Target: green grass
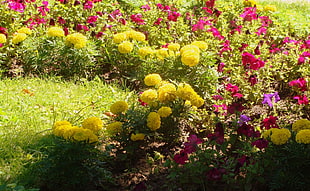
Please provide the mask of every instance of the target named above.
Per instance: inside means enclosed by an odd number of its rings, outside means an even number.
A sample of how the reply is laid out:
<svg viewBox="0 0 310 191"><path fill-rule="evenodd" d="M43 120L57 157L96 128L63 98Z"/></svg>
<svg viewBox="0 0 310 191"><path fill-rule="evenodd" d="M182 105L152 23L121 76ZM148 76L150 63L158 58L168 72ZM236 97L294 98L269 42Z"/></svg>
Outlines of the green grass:
<svg viewBox="0 0 310 191"><path fill-rule="evenodd" d="M16 177L21 173L25 164L35 161L37 157L40 157L40 153L30 149L37 141L45 135L51 133L51 128L54 122L60 120L68 120L78 126L82 120L90 116L97 116L103 119L105 118L104 112L108 111L110 104L117 100L125 100L130 93L122 90L115 85L106 85L99 80L89 82L87 81L75 83L73 82L64 82L54 78L45 80L36 78L32 79L17 78L19 79L4 79L0 81L0 185L6 183L14 182ZM32 96L21 90L26 89L35 94Z"/></svg>

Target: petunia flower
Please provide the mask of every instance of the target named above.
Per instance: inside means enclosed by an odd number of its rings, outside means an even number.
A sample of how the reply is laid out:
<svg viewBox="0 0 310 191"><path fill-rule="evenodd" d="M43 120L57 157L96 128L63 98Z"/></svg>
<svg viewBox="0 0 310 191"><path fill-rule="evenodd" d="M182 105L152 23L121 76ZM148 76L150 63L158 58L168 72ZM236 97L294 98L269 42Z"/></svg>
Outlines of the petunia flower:
<svg viewBox="0 0 310 191"><path fill-rule="evenodd" d="M273 103L278 103L276 102L280 101L280 97L278 93L279 92L276 92L272 94L266 94L262 95L264 96L262 103L263 104L268 104L270 108L271 106L271 108L273 107Z"/></svg>
<svg viewBox="0 0 310 191"><path fill-rule="evenodd" d="M298 104L301 105L308 105L309 103L309 101L306 95L296 95L298 96L294 96L293 99L297 99L298 100Z"/></svg>

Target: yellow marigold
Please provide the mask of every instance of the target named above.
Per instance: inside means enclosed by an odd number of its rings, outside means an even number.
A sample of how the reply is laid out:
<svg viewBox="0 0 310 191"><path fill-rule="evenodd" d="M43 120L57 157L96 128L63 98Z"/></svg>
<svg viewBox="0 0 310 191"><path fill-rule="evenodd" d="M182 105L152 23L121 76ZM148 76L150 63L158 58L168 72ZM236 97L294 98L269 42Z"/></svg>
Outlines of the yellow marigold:
<svg viewBox="0 0 310 191"><path fill-rule="evenodd" d="M198 54L193 54L188 52L184 52L181 57L181 62L185 65L192 67L198 64L199 63L200 55Z"/></svg>
<svg viewBox="0 0 310 191"><path fill-rule="evenodd" d="M134 46L131 42L127 41L123 41L122 43L118 45L118 48L119 52L124 54L126 53L130 53L133 49Z"/></svg>
<svg viewBox="0 0 310 191"><path fill-rule="evenodd" d="M305 130L300 130L296 135L296 142L306 144L310 144L310 129L303 129Z"/></svg>
<svg viewBox="0 0 310 191"><path fill-rule="evenodd" d="M74 140L79 141L85 141L91 143L96 142L98 141L98 137L90 130L88 129L80 128L74 133L73 138Z"/></svg>
<svg viewBox="0 0 310 191"><path fill-rule="evenodd" d="M257 12L262 12L264 9L265 8L261 5L256 5L256 8Z"/></svg>
<svg viewBox="0 0 310 191"><path fill-rule="evenodd" d="M62 126L57 126L57 127L53 129L53 134L60 137L63 137L64 133L66 130L67 129L71 128L73 126L69 125L60 125Z"/></svg>
<svg viewBox="0 0 310 191"><path fill-rule="evenodd" d="M127 40L127 36L126 33L117 33L119 34L115 34L113 37L113 42L116 43L120 43L126 40Z"/></svg>
<svg viewBox="0 0 310 191"><path fill-rule="evenodd" d="M154 131L160 128L161 123L160 116L158 113L154 112L150 112L147 118L147 127L148 127L153 131Z"/></svg>
<svg viewBox="0 0 310 191"><path fill-rule="evenodd" d="M198 108L202 106L204 103L204 99L203 99L198 95L196 94L195 96L191 97L190 102L192 103L190 104Z"/></svg>
<svg viewBox="0 0 310 191"><path fill-rule="evenodd" d="M89 134L88 139L89 144L90 143L94 143L99 141L99 140L98 136L93 133L91 134Z"/></svg>
<svg viewBox="0 0 310 191"><path fill-rule="evenodd" d="M109 124L108 124L106 128L107 132L111 135L114 135L121 132L122 130L122 122L114 122Z"/></svg>
<svg viewBox="0 0 310 191"><path fill-rule="evenodd" d="M168 49L172 51L178 51L180 48L180 44L176 43L172 43L168 45Z"/></svg>
<svg viewBox="0 0 310 191"><path fill-rule="evenodd" d="M19 29L18 28L17 33L23 33L29 35L32 33L31 29L30 29L26 27L23 27Z"/></svg>
<svg viewBox="0 0 310 191"><path fill-rule="evenodd" d="M292 129L293 131L298 132L301 130L306 129L310 129L310 121L306 119L299 119L301 120L297 120L294 124L293 122Z"/></svg>
<svg viewBox="0 0 310 191"><path fill-rule="evenodd" d="M74 126L70 126L72 127L69 127L65 129L64 130L63 134L63 138L67 140L70 140L77 131L79 131L80 127Z"/></svg>
<svg viewBox="0 0 310 191"><path fill-rule="evenodd" d="M130 140L131 139L133 141L135 141L144 140L145 136L145 135L141 133L136 133L138 134L131 134Z"/></svg>
<svg viewBox="0 0 310 191"><path fill-rule="evenodd" d="M276 10L276 6L274 5L267 5L264 7L264 11L268 11L275 12Z"/></svg>
<svg viewBox="0 0 310 191"><path fill-rule="evenodd" d="M185 100L191 100L191 98L197 95L197 94L193 88L188 84L184 83L180 83L178 86L176 94L177 94L177 96Z"/></svg>
<svg viewBox="0 0 310 191"><path fill-rule="evenodd" d="M155 73L151 74L147 74L149 75L145 76L144 81L145 85L150 86L155 86L161 83L162 79L160 75Z"/></svg>
<svg viewBox="0 0 310 191"><path fill-rule="evenodd" d="M142 32L134 31L132 31L130 37L135 40L138 41L145 41L146 39L145 33L144 35Z"/></svg>
<svg viewBox="0 0 310 191"><path fill-rule="evenodd" d="M244 6L249 7L253 7L257 4L256 1L252 0L244 0L243 3Z"/></svg>
<svg viewBox="0 0 310 191"><path fill-rule="evenodd" d="M53 126L53 130L54 129L58 127L63 125L67 125L72 126L72 124L68 121L56 121Z"/></svg>
<svg viewBox="0 0 310 191"><path fill-rule="evenodd" d="M166 48L162 48L157 50L156 51L156 55L158 59L163 60L165 58L169 57L168 49Z"/></svg>
<svg viewBox="0 0 310 191"><path fill-rule="evenodd" d="M91 130L95 133L96 133L103 128L103 122L100 118L96 117L92 117L85 119L82 123L82 127L86 129L90 129Z"/></svg>
<svg viewBox="0 0 310 191"><path fill-rule="evenodd" d="M272 133L273 129L278 129L276 128L271 128L267 130L262 133L262 137L267 140L268 139L269 139Z"/></svg>
<svg viewBox="0 0 310 191"><path fill-rule="evenodd" d="M156 101L157 97L157 91L153 89L149 89L145 91L140 95L140 98L143 102L148 103L148 104L153 102Z"/></svg>
<svg viewBox="0 0 310 191"><path fill-rule="evenodd" d="M55 37L63 37L65 34L63 29L59 27L52 27L48 29L47 34L48 36Z"/></svg>
<svg viewBox="0 0 310 191"><path fill-rule="evenodd" d="M195 45L196 46L200 48L198 49L205 50L208 48L208 44L204 41L195 41L191 43L191 45Z"/></svg>
<svg viewBox="0 0 310 191"><path fill-rule="evenodd" d="M16 33L18 34L14 34L13 37L12 42L13 44L17 44L23 41L27 38L27 35L24 33Z"/></svg>
<svg viewBox="0 0 310 191"><path fill-rule="evenodd" d="M273 128L272 132L270 136L272 142L277 145L282 145L286 143L291 136L291 132L288 129L284 128L281 129Z"/></svg>
<svg viewBox="0 0 310 191"><path fill-rule="evenodd" d="M118 101L114 103L110 106L110 111L114 114L118 114L124 112L128 110L128 106L127 102L123 101Z"/></svg>
<svg viewBox="0 0 310 191"><path fill-rule="evenodd" d="M7 40L5 35L4 34L0 34L0 43L5 43Z"/></svg>
<svg viewBox="0 0 310 191"><path fill-rule="evenodd" d="M181 56L185 51L191 51L197 54L200 54L200 50L198 46L194 45L187 45L183 47L182 47L180 51Z"/></svg>
<svg viewBox="0 0 310 191"><path fill-rule="evenodd" d="M164 106L160 108L157 112L160 116L161 117L167 117L171 115L172 113L172 109L169 107Z"/></svg>
<svg viewBox="0 0 310 191"><path fill-rule="evenodd" d="M74 49L75 48L79 49L85 47L87 42L87 37L80 33L75 33L68 35L66 38L65 43L68 45L74 45Z"/></svg>
<svg viewBox="0 0 310 191"><path fill-rule="evenodd" d="M138 50L138 55L142 57L145 57L146 56L154 53L154 50L150 47L143 47Z"/></svg>
<svg viewBox="0 0 310 191"><path fill-rule="evenodd" d="M177 97L176 94L176 88L174 84L170 83L167 83L163 85L158 88L158 100L161 102L173 101Z"/></svg>

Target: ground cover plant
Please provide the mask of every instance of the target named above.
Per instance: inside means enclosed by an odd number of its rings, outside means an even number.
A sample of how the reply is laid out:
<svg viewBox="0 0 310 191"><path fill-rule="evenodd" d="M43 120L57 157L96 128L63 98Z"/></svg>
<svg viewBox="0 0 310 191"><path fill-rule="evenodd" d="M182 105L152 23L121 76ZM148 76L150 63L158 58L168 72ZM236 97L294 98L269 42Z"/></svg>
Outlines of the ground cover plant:
<svg viewBox="0 0 310 191"><path fill-rule="evenodd" d="M2 75L19 79L3 80L7 92L15 92L11 97L5 92L1 111L2 123L3 155L1 173L1 190L24 190L28 189L53 190L241 190L306 190L309 186L309 149L310 137L309 78L310 50L309 2L287 3L248 0L232 1L178 1L103 1L10 1L0 3L0 9L4 14L0 16L0 60ZM66 92L61 92L54 82L44 91L35 86L37 78L29 81L32 87L22 88L11 84L21 83L24 77L45 77L52 76L68 81L67 87L60 81ZM78 104L65 102L76 88L84 91L78 90ZM125 93L113 86L114 82L132 91ZM9 107L10 100L19 100L15 109ZM12 152L10 144L19 151ZM22 115L28 118L21 124ZM18 94L12 87L20 89ZM40 101L36 92L41 94ZM102 85L108 82L112 86Z"/></svg>

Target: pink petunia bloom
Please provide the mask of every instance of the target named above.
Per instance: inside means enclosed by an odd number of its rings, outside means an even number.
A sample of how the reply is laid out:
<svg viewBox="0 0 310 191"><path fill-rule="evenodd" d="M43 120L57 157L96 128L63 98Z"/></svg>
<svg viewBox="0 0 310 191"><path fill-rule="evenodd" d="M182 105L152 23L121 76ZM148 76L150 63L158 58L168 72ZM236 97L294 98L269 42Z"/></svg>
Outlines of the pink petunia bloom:
<svg viewBox="0 0 310 191"><path fill-rule="evenodd" d="M242 62L245 67L248 68L255 70L257 70L265 66L265 62L259 59L255 58L255 56L247 52L244 52L242 55Z"/></svg>
<svg viewBox="0 0 310 191"><path fill-rule="evenodd" d="M264 27L260 27L257 32L254 32L259 36L263 34L264 36L267 32L267 29Z"/></svg>
<svg viewBox="0 0 310 191"><path fill-rule="evenodd" d="M61 18L63 17L58 17L57 20L58 23L61 24L65 24L66 23L65 19Z"/></svg>
<svg viewBox="0 0 310 191"><path fill-rule="evenodd" d="M224 98L220 95L214 95L211 97L215 100L224 100Z"/></svg>
<svg viewBox="0 0 310 191"><path fill-rule="evenodd" d="M217 28L213 27L211 27L211 28L206 31L208 32L212 32L213 36L219 39L219 40L223 40L224 38L225 37L221 35Z"/></svg>
<svg viewBox="0 0 310 191"><path fill-rule="evenodd" d="M184 143L185 149L184 147L184 152L188 154L195 152L197 149L197 145L202 143L203 141L203 140L199 138L195 135L191 135L187 138L187 142Z"/></svg>
<svg viewBox="0 0 310 191"><path fill-rule="evenodd" d="M238 92L239 90L238 86L234 85L233 85L230 83L226 85L225 89L233 94Z"/></svg>
<svg viewBox="0 0 310 191"><path fill-rule="evenodd" d="M261 128L263 129L265 128L267 130L273 128L279 128L279 127L276 122L278 118L273 116L269 116L269 117L264 119L261 124Z"/></svg>
<svg viewBox="0 0 310 191"><path fill-rule="evenodd" d="M46 16L46 12L49 12L49 8L47 8L48 6L48 1L44 1L42 2L43 6L38 7L38 11L40 12L42 16Z"/></svg>
<svg viewBox="0 0 310 191"><path fill-rule="evenodd" d="M152 9L150 7L147 3L146 5L142 5L141 8L142 9L145 11L148 11Z"/></svg>
<svg viewBox="0 0 310 191"><path fill-rule="evenodd" d="M142 14L138 13L139 14L134 14L130 16L132 22L136 23L140 25L144 25L145 23L145 22L142 18Z"/></svg>
<svg viewBox="0 0 310 191"><path fill-rule="evenodd" d="M180 13L176 12L169 12L167 18L170 22L171 21L177 22L178 17L182 16L181 15Z"/></svg>
<svg viewBox="0 0 310 191"><path fill-rule="evenodd" d="M99 16L89 16L87 19L87 23L93 23L97 21L98 17Z"/></svg>
<svg viewBox="0 0 310 191"><path fill-rule="evenodd" d="M184 165L188 159L188 157L187 153L183 150L181 150L180 153L175 155L174 158L173 158L176 163Z"/></svg>
<svg viewBox="0 0 310 191"><path fill-rule="evenodd" d="M86 1L83 6L84 11L85 10L88 9L92 9L94 5L92 1Z"/></svg>
<svg viewBox="0 0 310 191"><path fill-rule="evenodd" d="M227 109L228 113L233 114L237 112L242 112L245 108L246 107L242 106L242 104L237 102L235 102L233 103L229 105L228 105Z"/></svg>
<svg viewBox="0 0 310 191"><path fill-rule="evenodd" d="M153 25L160 25L160 24L163 19L162 18L158 18L154 23Z"/></svg>
<svg viewBox="0 0 310 191"><path fill-rule="evenodd" d="M225 63L222 62L218 64L217 71L219 72L223 72L224 71L223 68L225 67Z"/></svg>
<svg viewBox="0 0 310 191"><path fill-rule="evenodd" d="M222 46L221 50L219 51L219 55L222 56L223 52L233 51L232 50L230 46L230 41L229 40L225 40L225 42L221 44Z"/></svg>
<svg viewBox="0 0 310 191"><path fill-rule="evenodd" d="M13 2L8 3L8 7L12 10L22 13L23 13L26 7L26 5L22 3L11 1Z"/></svg>
<svg viewBox="0 0 310 191"><path fill-rule="evenodd" d="M257 146L256 147L261 150L262 149L268 147L268 143L270 143L268 141L262 138L261 138L257 140L256 140L250 144L253 146Z"/></svg>
<svg viewBox="0 0 310 191"><path fill-rule="evenodd" d="M267 16L260 16L259 18L262 24L262 27L269 27L270 24L272 24L272 20L268 18L270 17Z"/></svg>
<svg viewBox="0 0 310 191"><path fill-rule="evenodd" d="M300 78L296 80L294 80L289 82L289 86L291 86L299 88L299 90L303 92L307 90L307 82L304 78Z"/></svg>
<svg viewBox="0 0 310 191"><path fill-rule="evenodd" d="M243 52L245 49L246 48L250 45L243 43L241 43L241 47L238 48L240 52ZM245 54L250 54L251 53L247 53ZM249 55L249 56L250 56L251 55Z"/></svg>
<svg viewBox="0 0 310 191"><path fill-rule="evenodd" d="M206 25L210 26L211 24L210 20L205 20L203 17L202 19L198 19L200 20L195 24L192 26L192 31L204 30L205 26L208 26Z"/></svg>
<svg viewBox="0 0 310 191"><path fill-rule="evenodd" d="M257 20L256 7L246 7L245 9L244 7L244 12L239 16L241 17L245 20L243 21L248 21Z"/></svg>
<svg viewBox="0 0 310 191"><path fill-rule="evenodd" d="M213 9L215 4L215 0L208 0L210 1L206 1L206 7L211 8L209 9Z"/></svg>
<svg viewBox="0 0 310 191"><path fill-rule="evenodd" d="M251 85L252 86L253 86L258 83L258 79L257 79L256 75L251 75L248 80L248 81Z"/></svg>
<svg viewBox="0 0 310 191"><path fill-rule="evenodd" d="M306 95L296 95L298 96L294 96L293 99L297 99L298 100L298 104L301 105L308 105L309 103L309 101Z"/></svg>

